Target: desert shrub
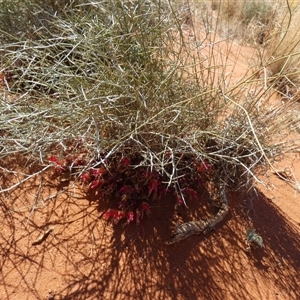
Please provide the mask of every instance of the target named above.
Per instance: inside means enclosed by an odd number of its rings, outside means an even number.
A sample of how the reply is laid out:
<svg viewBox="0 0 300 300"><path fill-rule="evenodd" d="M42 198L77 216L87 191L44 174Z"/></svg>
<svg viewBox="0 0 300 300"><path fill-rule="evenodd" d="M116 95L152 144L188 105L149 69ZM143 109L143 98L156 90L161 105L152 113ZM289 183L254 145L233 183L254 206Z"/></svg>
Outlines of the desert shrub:
<svg viewBox="0 0 300 300"><path fill-rule="evenodd" d="M300 81L299 72L299 61L300 37L298 27L298 21L300 14L300 7L298 1L284 1L281 7L278 11L276 17L278 21L276 26L272 32L272 40L269 44L264 53L264 58L263 63L268 71L269 81L276 86L277 90L284 96L289 99L298 94Z"/></svg>
<svg viewBox="0 0 300 300"><path fill-rule="evenodd" d="M84 3L84 1L78 0L66 0L58 1L48 0L44 1L30 0L12 0L14 1L6 0L1 0L0 21L0 38L1 42L13 42L19 40L20 38L27 39L35 39L42 35L41 31L45 34L51 25L50 21L54 15L62 17L68 13L70 9L74 10L78 6ZM81 9L84 10L85 6Z"/></svg>
<svg viewBox="0 0 300 300"><path fill-rule="evenodd" d="M268 23L272 16L270 14L276 2L271 4L269 1L259 1L255 0L243 1L237 1L231 0L221 1L215 0L211 2L211 6L213 10L219 9L221 16L225 19L230 20L236 19L240 20L242 24L248 25L254 19L264 24Z"/></svg>
<svg viewBox="0 0 300 300"><path fill-rule="evenodd" d="M257 1L253 0L251 1L246 1L242 12L243 17L242 20L243 23L248 24L253 20L255 19L255 20L263 25L267 25L269 23L271 15L272 10L271 9L272 7L269 2Z"/></svg>
<svg viewBox="0 0 300 300"><path fill-rule="evenodd" d="M229 0L225 1L212 1L211 4L212 10L218 10L216 25L219 32L223 35L254 45L259 44L263 44L269 39L269 33L273 27L275 22L274 16L278 5L278 1L270 3L270 1L259 1L255 0L247 1L240 1Z"/></svg>
<svg viewBox="0 0 300 300"><path fill-rule="evenodd" d="M56 171L56 176L67 182L72 179L86 183L89 192L100 201L111 200L115 209L106 213L117 222L121 217L140 222L144 213L149 212L149 203L169 192L174 195L174 203L181 204L190 198L198 199L199 189L222 185L234 189L251 185L256 178L255 171L270 162L283 148L273 143L273 138L290 127L291 123L286 110L279 111L278 107L256 106L261 100L270 96L261 86L251 97L244 91L257 82L253 76L244 79L233 87L228 86L225 66L215 66L214 47L208 57L201 54L201 47L207 43L213 45L210 34L200 41L187 39L183 32L181 11L170 1L140 0L131 1L119 0L87 3L66 2L62 9L41 8L38 13L44 15L46 21L38 30L32 31L36 25L21 33L14 29L6 34L3 22L0 29L4 36L1 51L4 83L13 98L7 97L1 100L1 138L0 159L19 154L27 155L31 162L54 167ZM7 2L1 2L0 11L7 8Z"/></svg>

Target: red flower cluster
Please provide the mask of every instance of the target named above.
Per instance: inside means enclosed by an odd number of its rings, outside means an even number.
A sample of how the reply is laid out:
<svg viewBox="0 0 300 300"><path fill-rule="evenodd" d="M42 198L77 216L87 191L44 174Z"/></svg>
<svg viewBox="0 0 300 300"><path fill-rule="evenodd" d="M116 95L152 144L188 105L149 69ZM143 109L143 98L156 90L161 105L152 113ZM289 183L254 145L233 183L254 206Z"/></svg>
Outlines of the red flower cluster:
<svg viewBox="0 0 300 300"><path fill-rule="evenodd" d="M54 164L59 172L62 172L68 170L70 167L71 169L76 167L85 166L86 164L86 160L81 157L68 156L64 159L60 159L56 156L50 156L48 159L48 161Z"/></svg>
<svg viewBox="0 0 300 300"><path fill-rule="evenodd" d="M126 212L122 210L113 209L109 209L104 215L103 217L107 219L111 219L111 220L113 224L117 224L121 219L126 218L128 219L124 225L128 225L129 224L135 220L137 225L142 225L142 223L141 222L144 216L144 213L150 214L151 212L149 204L145 202L144 202L134 211L130 211Z"/></svg>
<svg viewBox="0 0 300 300"><path fill-rule="evenodd" d="M93 167L88 168L85 157L86 153L83 148L78 146L79 150L78 155L67 155L64 159L60 159L56 156L49 157L49 161L54 165L59 174L71 171L71 173L74 167L77 174L86 166L86 171L82 172L78 179L87 186L88 192L97 197L98 201L106 200L117 201L118 205L118 209L110 209L105 212L103 217L116 225L122 219L126 219L124 226L134 222L141 227L144 232L142 221L145 215L150 215L151 211L149 201L153 201L160 198L169 191L175 195L176 205L186 204L186 200L192 200L199 201L198 189L210 179L210 175L213 174L213 168L209 161L194 159L189 156L185 158L180 157L171 151L166 153L166 157L178 161L176 165L176 177L175 181L167 174L174 174L173 164L167 164L165 175L161 175L154 169L144 166L137 167L143 159L140 155L129 156L123 153L116 153L113 157L106 159L105 164L93 160ZM81 141L77 142L81 145Z"/></svg>
<svg viewBox="0 0 300 300"><path fill-rule="evenodd" d="M105 180L103 180L103 175L107 173L106 169L103 167L95 169L90 169L79 177L80 181L84 182L85 183L89 183L89 188L92 189L96 189L100 187L105 183Z"/></svg>
<svg viewBox="0 0 300 300"><path fill-rule="evenodd" d="M58 170L60 172L64 171L65 169L66 171L66 167L67 167L64 161L63 160L59 160L56 156L52 156L48 158L49 161L53 163L54 163L55 167L56 165L56 170Z"/></svg>

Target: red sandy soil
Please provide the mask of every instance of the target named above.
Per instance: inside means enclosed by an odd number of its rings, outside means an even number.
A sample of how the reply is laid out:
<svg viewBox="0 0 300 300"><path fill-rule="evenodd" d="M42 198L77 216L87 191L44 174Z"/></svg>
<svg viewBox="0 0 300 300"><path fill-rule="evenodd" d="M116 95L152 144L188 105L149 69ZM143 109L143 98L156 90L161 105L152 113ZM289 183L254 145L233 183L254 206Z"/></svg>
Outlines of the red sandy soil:
<svg viewBox="0 0 300 300"><path fill-rule="evenodd" d="M206 236L194 236L174 246L168 246L163 243L169 239L174 220L189 220L199 217L199 208L204 205L190 201L189 209L174 210L174 206L169 199L152 203L152 215L144 220L145 235L140 227L133 225L123 228L120 223L114 227L102 219L103 212L108 208L106 204L99 206L88 198L84 192L70 185L66 193L66 188L48 174L40 178L24 184L19 188L1 197L1 276L0 299L254 299L300 299L299 287L300 253L300 225L299 192L294 184L288 184L270 171L267 188L257 187L245 193L229 194L230 213L223 223ZM255 228L264 240L264 247L246 253L245 232L247 228ZM288 155L277 167L291 171L295 177L299 176L299 154ZM39 245L31 245L48 228L54 228L45 241ZM51 198L57 191L62 192L59 196ZM208 207L208 213L213 213L212 208ZM11 184L13 178L7 178ZM9 182L3 181L4 187Z"/></svg>
<svg viewBox="0 0 300 300"><path fill-rule="evenodd" d="M84 190L72 183L61 184L50 172L26 182L19 187L0 195L1 220L0 241L1 252L0 269L0 299L17 299L28 300L45 299L49 300L68 299L84 300L93 299L118 300L124 299L174 299L178 300L207 299L276 299L287 300L300 299L300 204L299 200L300 182L300 164L299 153L292 153L282 158L274 167L283 172L288 180L282 180L270 170L262 179L266 185L258 184L248 192L228 194L230 212L222 224L209 234L201 236L194 236L176 245L168 246L163 243L170 238L171 230L176 221L187 221L208 214L215 213L213 209L195 201L189 201L189 209L174 210L174 203L168 199L152 202L152 215L144 220L144 235L142 228L133 224L123 228L121 222L114 227L102 218L103 214L108 207L106 203L99 205L87 196ZM263 237L264 247L246 253L245 232L249 228L255 228L258 234ZM22 175L10 175L0 170L0 185L5 188L22 179ZM54 229L40 245L31 245L48 228ZM12 160L1 161L2 167L11 168L16 163ZM243 73L243 64L236 66L237 72ZM22 165L22 159L17 164ZM205 199L205 192L201 197Z"/></svg>

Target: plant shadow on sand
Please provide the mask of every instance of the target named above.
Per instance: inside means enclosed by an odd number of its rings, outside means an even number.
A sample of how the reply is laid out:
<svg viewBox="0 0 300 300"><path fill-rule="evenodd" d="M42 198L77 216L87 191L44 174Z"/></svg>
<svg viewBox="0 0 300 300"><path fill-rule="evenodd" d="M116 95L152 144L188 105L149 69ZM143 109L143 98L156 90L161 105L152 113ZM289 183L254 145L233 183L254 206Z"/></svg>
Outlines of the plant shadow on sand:
<svg viewBox="0 0 300 300"><path fill-rule="evenodd" d="M86 199L86 194L80 189L70 186L56 197L46 199L57 191L57 185L55 181L44 178L39 198L35 202L31 195L36 195L41 183L37 180L25 183L17 190L1 198L2 229L0 234L1 256L1 298L14 299L19 296L23 299L70 299L205 299L211 296L215 299L233 299L238 297L242 299L271 299L274 295L296 299L298 282L297 271L300 267L300 245L299 230L256 188L247 193L229 193L230 212L226 219L207 235L193 236L178 244L168 246L163 243L169 239L175 218L185 221L204 217L214 212L213 208L204 206L194 201L189 201L189 210L181 209L175 212L170 200L152 203L152 215L143 219L144 233L141 226L130 225L126 227L122 226L123 219L114 227L102 219L103 213L110 207L104 202L100 210L97 203ZM264 247L246 253L245 230L252 227L264 238ZM41 245L32 246L32 242L43 232L51 227L53 231ZM36 209L31 209L34 202Z"/></svg>

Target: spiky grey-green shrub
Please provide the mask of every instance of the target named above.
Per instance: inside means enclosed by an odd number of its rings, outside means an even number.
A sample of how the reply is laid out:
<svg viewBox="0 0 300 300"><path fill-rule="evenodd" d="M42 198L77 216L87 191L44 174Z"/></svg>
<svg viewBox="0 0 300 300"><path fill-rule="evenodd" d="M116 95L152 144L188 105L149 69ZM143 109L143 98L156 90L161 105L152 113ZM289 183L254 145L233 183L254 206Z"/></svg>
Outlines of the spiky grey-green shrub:
<svg viewBox="0 0 300 300"><path fill-rule="evenodd" d="M204 58L198 50L210 40L194 41L188 40L183 34L180 16L170 1L148 0L119 1L69 2L60 9L40 8L40 4L32 3L40 17L29 24L29 31L22 33L12 30L6 34L2 23L1 32L4 37L1 52L3 70L12 76L6 87L14 95L13 100L5 99L1 102L1 159L16 153L25 153L36 162L45 163L48 155L55 152L62 156L70 153L70 145L79 140L85 145L88 168L113 156L128 153L142 157L140 164L167 174L171 184L178 183L178 167L184 160L190 169L194 160L209 160L214 166L217 179L233 186L242 186L254 176L254 168L264 162L267 156L273 156L278 149L270 144L271 139L270 130L275 134L279 128L268 123L277 111L273 110L263 113L255 105L259 100L260 91L252 98L244 97L243 86L249 86L249 81L229 89L224 74L211 67L214 58ZM17 14L24 18L22 4ZM34 22L44 21L39 27Z"/></svg>

